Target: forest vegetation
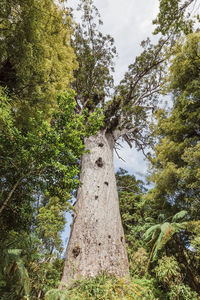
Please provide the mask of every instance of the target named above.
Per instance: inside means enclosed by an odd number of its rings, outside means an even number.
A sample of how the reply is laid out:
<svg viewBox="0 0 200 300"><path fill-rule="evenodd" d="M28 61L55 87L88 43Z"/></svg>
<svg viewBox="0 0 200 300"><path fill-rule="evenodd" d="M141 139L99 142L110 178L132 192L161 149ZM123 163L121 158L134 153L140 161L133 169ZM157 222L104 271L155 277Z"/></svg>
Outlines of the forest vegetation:
<svg viewBox="0 0 200 300"><path fill-rule="evenodd" d="M0 7L0 218L0 300L41 299L51 300L84 299L127 299L200 300L200 62L199 1L159 0L159 14L153 22L155 26L154 34L158 36L157 44L152 44L149 38L141 42L142 52L129 67L120 83L114 87L113 75L116 52L113 38L109 35L104 35L100 30L102 23L99 13L92 0L80 0L78 8L82 16L79 24L74 22L74 13L63 0L0 0ZM114 175L113 152L121 141L144 153L149 164L149 175L144 182L121 168ZM69 241L65 257L61 236L66 224L66 213L71 213L73 219ZM170 109L158 104L167 95L171 102Z"/></svg>

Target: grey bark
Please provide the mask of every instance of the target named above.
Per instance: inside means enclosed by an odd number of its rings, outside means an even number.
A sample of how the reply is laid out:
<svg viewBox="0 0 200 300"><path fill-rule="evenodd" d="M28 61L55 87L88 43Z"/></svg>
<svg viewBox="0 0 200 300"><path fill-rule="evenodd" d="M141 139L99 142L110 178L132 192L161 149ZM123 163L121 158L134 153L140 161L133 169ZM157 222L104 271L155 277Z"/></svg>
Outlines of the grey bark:
<svg viewBox="0 0 200 300"><path fill-rule="evenodd" d="M97 275L103 271L121 278L129 276L129 269L123 229L120 216L118 196L114 171L113 158L113 153L114 141L112 135L99 132L97 134L86 139L85 142L86 147L90 152L83 155L82 159L81 184L77 194L77 201L75 206L76 212L66 253L65 265L62 280L63 283L68 284L74 279L79 279L83 277L92 277Z"/></svg>

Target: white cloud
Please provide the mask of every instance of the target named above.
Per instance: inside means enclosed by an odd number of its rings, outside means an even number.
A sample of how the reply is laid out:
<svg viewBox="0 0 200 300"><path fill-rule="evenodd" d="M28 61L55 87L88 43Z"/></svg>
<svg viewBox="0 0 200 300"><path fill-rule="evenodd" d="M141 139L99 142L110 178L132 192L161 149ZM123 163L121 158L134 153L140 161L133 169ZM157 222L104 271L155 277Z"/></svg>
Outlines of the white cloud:
<svg viewBox="0 0 200 300"><path fill-rule="evenodd" d="M115 78L116 82L119 82L127 68L128 65L133 62L135 57L139 54L141 50L140 46L140 42L148 36L152 36L153 27L152 20L156 17L158 10L158 0L147 0L149 1L141 0L95 0L94 2L101 14L104 23L103 28L103 32L111 34L114 37L119 57L116 64L116 71Z"/></svg>
<svg viewBox="0 0 200 300"><path fill-rule="evenodd" d="M117 149L118 155L115 152L114 156L114 160L115 170L116 171L120 168L122 168L126 170L130 173L135 175L135 176L143 179L144 181L147 174L147 164L142 153L138 151L134 148L130 148L127 143L123 143L121 148L122 149L118 150ZM120 158L118 157L119 154Z"/></svg>

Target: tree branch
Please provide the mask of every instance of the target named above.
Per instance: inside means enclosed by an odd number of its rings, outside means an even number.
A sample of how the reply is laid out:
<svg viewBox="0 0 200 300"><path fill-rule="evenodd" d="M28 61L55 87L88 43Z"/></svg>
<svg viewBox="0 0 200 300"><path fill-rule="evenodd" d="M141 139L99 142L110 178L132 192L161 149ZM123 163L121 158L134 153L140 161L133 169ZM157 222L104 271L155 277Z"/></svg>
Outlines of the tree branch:
<svg viewBox="0 0 200 300"><path fill-rule="evenodd" d="M136 127L128 128L127 127L120 130L121 129L118 129L114 130L113 135L115 141L116 141L121 137L127 134L128 133L132 133L136 130L138 129L137 125Z"/></svg>
<svg viewBox="0 0 200 300"><path fill-rule="evenodd" d="M10 192L9 193L6 199L0 209L0 215L2 212L6 207L16 189L19 185L21 181L25 178L25 176L29 175L31 172L31 171L27 173L20 176L20 177L14 185Z"/></svg>
<svg viewBox="0 0 200 300"><path fill-rule="evenodd" d="M118 153L116 147L114 147L114 149L119 159L120 159L125 162L126 162Z"/></svg>

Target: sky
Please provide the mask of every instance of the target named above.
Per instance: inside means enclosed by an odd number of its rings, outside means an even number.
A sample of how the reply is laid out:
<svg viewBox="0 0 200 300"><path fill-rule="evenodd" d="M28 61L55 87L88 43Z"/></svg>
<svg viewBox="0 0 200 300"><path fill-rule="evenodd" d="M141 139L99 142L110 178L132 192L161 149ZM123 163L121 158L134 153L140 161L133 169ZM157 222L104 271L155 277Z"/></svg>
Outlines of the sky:
<svg viewBox="0 0 200 300"><path fill-rule="evenodd" d="M152 21L156 16L158 12L158 0L99 0L93 0L96 6L100 12L103 23L103 32L111 35L114 39L118 54L118 58L116 62L116 67L115 78L116 84L121 79L129 64L134 61L135 57L142 51L140 45L141 41L152 35L153 28Z"/></svg>
<svg viewBox="0 0 200 300"><path fill-rule="evenodd" d="M159 0L94 0L94 4L98 9L101 15L101 18L103 22L102 31L105 34L110 34L114 39L118 54L118 58L116 60L114 80L116 84L123 78L123 75L126 71L130 63L134 62L135 57L140 54L141 50L140 43L149 36L153 41L155 38L152 34L154 28L152 24L152 21L156 16L158 12ZM125 169L130 173L135 175L139 179L145 180L147 173L148 165L142 153L137 151L134 147L131 150L128 145L124 143L121 143L122 147L118 152L120 156L123 160L119 159L115 153L114 160L115 170L117 171L120 167ZM69 226L71 218L68 214L68 224L63 235L63 238L65 235L65 246L68 239L70 228ZM75 8L79 0L68 0L68 6Z"/></svg>

